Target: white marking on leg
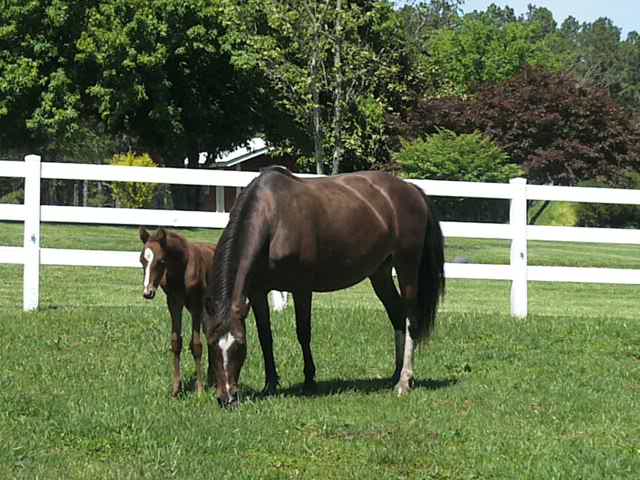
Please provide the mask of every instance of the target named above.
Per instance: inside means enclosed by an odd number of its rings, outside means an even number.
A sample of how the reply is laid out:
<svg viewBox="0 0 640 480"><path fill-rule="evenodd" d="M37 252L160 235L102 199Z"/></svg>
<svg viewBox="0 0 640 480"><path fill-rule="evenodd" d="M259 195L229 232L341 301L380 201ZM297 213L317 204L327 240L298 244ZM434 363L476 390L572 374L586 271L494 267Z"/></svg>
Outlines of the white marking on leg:
<svg viewBox="0 0 640 480"><path fill-rule="evenodd" d="M409 330L410 321L407 317L406 322L404 349L403 365L398 386L398 394L401 395L407 393L411 387L411 380L413 377L413 358L415 346L414 341L411 337Z"/></svg>
<svg viewBox="0 0 640 480"><path fill-rule="evenodd" d="M271 293L272 305L273 310L277 312L285 310L287 306L287 292L281 292L274 290Z"/></svg>
<svg viewBox="0 0 640 480"><path fill-rule="evenodd" d="M144 286L145 290L149 285L150 281L150 271L151 267L154 257L154 253L150 248L146 248L143 255L144 258L147 262L145 269L144 282Z"/></svg>
<svg viewBox="0 0 640 480"><path fill-rule="evenodd" d="M406 323L405 341L404 348L403 371L405 371L409 378L413 376L413 360L414 346L414 342L409 332L409 326L410 322L407 318Z"/></svg>

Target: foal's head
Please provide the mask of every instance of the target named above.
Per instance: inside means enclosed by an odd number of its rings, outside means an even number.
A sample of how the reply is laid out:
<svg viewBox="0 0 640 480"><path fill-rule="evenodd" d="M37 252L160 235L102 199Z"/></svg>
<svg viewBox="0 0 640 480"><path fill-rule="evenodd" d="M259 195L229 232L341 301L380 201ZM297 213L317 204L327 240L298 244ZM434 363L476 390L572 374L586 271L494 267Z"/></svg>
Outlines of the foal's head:
<svg viewBox="0 0 640 480"><path fill-rule="evenodd" d="M167 256L167 234L165 230L161 228L157 230L154 234L150 234L146 229L140 226L139 233L140 238L144 246L140 255L140 261L142 265L144 273L144 284L143 297L146 299L153 299L160 283L166 270Z"/></svg>

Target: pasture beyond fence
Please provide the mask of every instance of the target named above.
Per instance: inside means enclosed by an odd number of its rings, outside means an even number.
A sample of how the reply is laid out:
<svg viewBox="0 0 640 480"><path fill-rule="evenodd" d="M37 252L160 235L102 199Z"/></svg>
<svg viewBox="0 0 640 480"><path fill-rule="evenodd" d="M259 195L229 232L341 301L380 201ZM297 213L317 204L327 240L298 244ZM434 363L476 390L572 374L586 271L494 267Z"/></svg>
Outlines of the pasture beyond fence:
<svg viewBox="0 0 640 480"><path fill-rule="evenodd" d="M245 187L258 173L252 172L133 167L42 162L38 155L27 155L24 161L0 161L0 177L25 178L24 205L0 204L0 221L24 221L24 242L22 247L0 246L0 264L22 264L24 269L23 282L23 310L36 310L39 302L40 265L115 267L139 267L138 252L40 248L40 228L41 222L181 227L224 228L229 216L223 210L224 195L220 194L223 187ZM528 312L527 281L536 281L623 284L640 284L640 269L624 269L546 266L528 266L527 261L527 244L529 240L640 245L640 230L527 225L527 200L541 200L640 205L640 190L632 190L528 185L525 179L516 178L508 184L420 180L408 180L421 188L430 196L503 199L510 201L510 219L508 224L460 222L441 222L445 237L511 240L510 265L451 263L445 264L445 276L450 278L511 281L511 314L517 317L525 317ZM84 207L40 205L41 179L142 182L190 185L216 186L217 212Z"/></svg>

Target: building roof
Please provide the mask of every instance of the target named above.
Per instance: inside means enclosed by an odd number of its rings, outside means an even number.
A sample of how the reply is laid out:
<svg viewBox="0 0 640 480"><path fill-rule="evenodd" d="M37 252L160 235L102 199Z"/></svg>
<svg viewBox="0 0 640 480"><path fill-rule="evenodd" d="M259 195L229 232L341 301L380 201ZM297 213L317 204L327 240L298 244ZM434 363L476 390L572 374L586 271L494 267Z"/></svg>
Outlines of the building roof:
<svg viewBox="0 0 640 480"><path fill-rule="evenodd" d="M239 147L234 150L220 153L215 159L212 165L214 167L231 167L242 163L246 161L264 154L270 151L271 149L262 138L256 137L248 141L246 145ZM208 158L208 152L199 152L199 165L205 165ZM186 166L189 160L185 158L185 164Z"/></svg>
<svg viewBox="0 0 640 480"><path fill-rule="evenodd" d="M250 139L246 146L239 147L232 151L227 152L223 152L216 157L214 163L217 166L221 166L225 167L234 166L261 155L267 153L270 149L264 140L258 137Z"/></svg>

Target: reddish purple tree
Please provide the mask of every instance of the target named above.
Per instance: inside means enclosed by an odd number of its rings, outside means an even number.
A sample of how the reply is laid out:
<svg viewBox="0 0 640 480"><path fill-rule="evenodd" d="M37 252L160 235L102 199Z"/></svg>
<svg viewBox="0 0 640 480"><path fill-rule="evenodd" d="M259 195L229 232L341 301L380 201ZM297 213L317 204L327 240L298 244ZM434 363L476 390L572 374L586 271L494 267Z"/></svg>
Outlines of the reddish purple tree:
<svg viewBox="0 0 640 480"><path fill-rule="evenodd" d="M562 185L573 185L585 179L596 179L615 186L627 172L640 170L640 129L631 114L615 103L605 89L580 84L572 75L548 72L540 68L528 67L511 79L500 84L485 86L468 99L450 98L419 101L413 112L406 118L401 127L403 135L414 138L432 133L440 126L461 133L468 133L477 130L488 135L509 154L512 160L523 167L532 183L550 183Z"/></svg>

